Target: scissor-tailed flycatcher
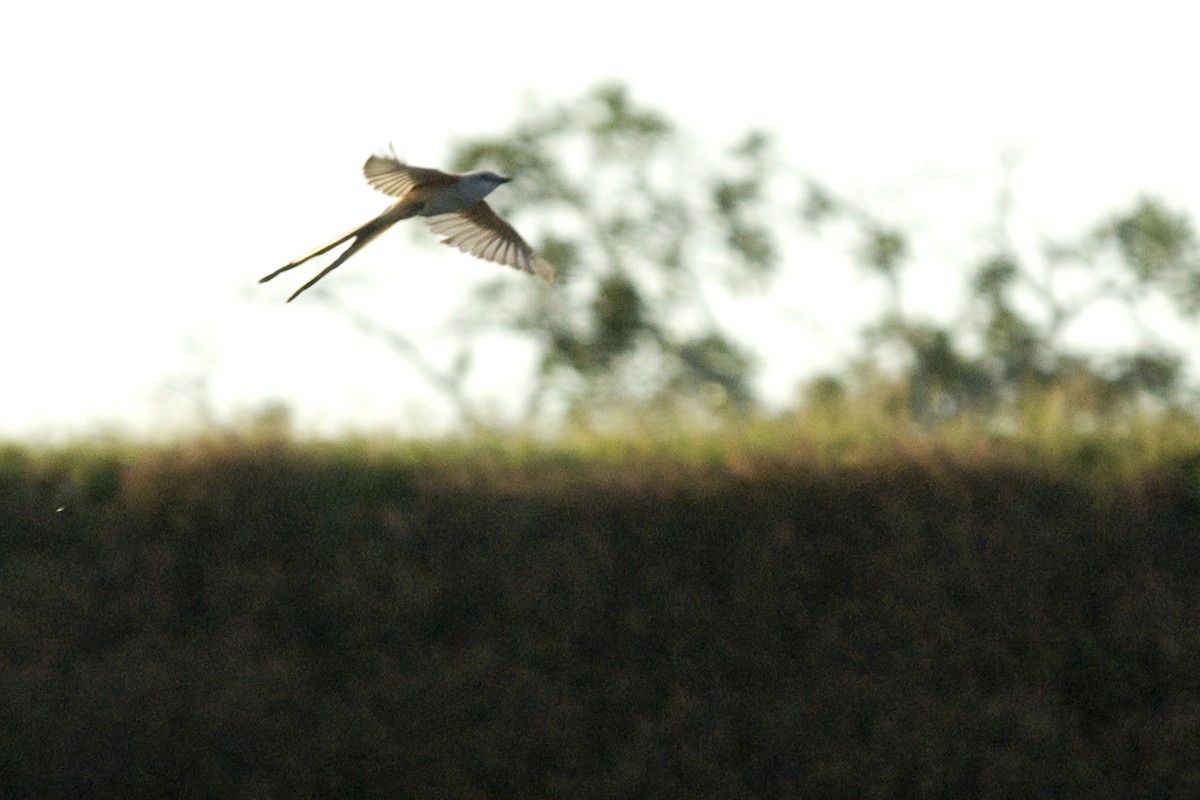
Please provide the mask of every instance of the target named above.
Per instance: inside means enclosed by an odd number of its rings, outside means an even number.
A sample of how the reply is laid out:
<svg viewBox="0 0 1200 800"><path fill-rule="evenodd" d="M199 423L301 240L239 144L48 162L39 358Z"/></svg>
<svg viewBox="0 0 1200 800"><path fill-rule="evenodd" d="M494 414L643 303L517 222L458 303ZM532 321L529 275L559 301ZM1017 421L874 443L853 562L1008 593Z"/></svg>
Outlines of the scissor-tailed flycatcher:
<svg viewBox="0 0 1200 800"><path fill-rule="evenodd" d="M500 185L512 180L490 171L452 174L433 169L413 167L394 157L373 155L364 163L363 172L371 186L400 200L377 217L339 238L312 251L261 279L265 282L352 239L350 246L333 262L288 298L288 303L314 284L395 223L413 216L425 216L432 231L445 237L442 241L474 256L529 272L553 282L555 275L554 268L531 248L510 225L496 215L483 199Z"/></svg>

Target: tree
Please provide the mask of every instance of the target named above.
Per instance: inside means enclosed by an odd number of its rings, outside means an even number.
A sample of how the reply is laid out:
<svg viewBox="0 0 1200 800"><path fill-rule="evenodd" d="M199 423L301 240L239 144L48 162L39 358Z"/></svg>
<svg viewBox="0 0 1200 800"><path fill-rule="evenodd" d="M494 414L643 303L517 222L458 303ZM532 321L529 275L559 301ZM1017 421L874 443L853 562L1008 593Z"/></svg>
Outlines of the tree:
<svg viewBox="0 0 1200 800"><path fill-rule="evenodd" d="M1043 240L1037 251L1021 252L1008 233L1014 210L1010 188L1013 160L1005 159L1006 181L997 199L994 227L976 259L962 267L966 278L963 308L948 322L932 323L924 310L908 310L902 302L914 235L883 225L872 214L821 185L811 185L802 216L817 227L839 221L852 227L859 243L855 258L868 276L884 281L886 299L880 320L864 331L864 371L879 376L881 347L902 353L902 368L892 379L904 387L911 412L920 420L933 421L966 410L989 412L1005 411L1030 392L1069 391L1081 409L1102 414L1149 399L1161 405L1178 403L1185 388L1184 358L1188 348L1168 335L1160 310L1167 309L1173 321L1194 324L1200 311L1200 247L1188 216L1151 197L1140 197L1128 208L1110 215L1073 240ZM1100 309L1128 327L1131 335L1125 351L1112 353L1072 344L1069 335L1087 315Z"/></svg>
<svg viewBox="0 0 1200 800"><path fill-rule="evenodd" d="M1017 247L1009 233L1015 211L1011 186L1015 159L1004 159L1006 180L996 200L992 229L977 233L978 254L945 270L963 285L959 305L950 315L904 303L916 290L912 267L940 231L925 235L890 222L782 161L768 135L752 129L719 155L708 156L664 114L635 104L625 87L607 84L563 104L529 104L507 134L461 142L452 152L453 169L490 167L521 177L495 203L561 272L559 285L548 287L498 272L471 297L456 319L473 336L512 331L534 344L535 362L525 419L568 418L595 421L633 409L711 415L752 409L757 401L751 382L763 348L732 336L718 313L722 300L749 293L762 298L783 269L788 244L801 236L821 243L830 263L836 263L834 225L850 235L850 256L865 278L884 289L877 317L861 331L861 354L836 377L844 386L889 384L918 420L933 422L962 412L1003 414L1032 392L1069 389L1085 408L1101 413L1149 399L1161 404L1178 403L1185 388L1184 347L1160 323L1164 306L1175 320L1192 326L1200 312L1200 247L1188 216L1146 196L1070 240L1045 240L1035 249ZM433 365L403 336L336 304L360 329L387 342L455 403L464 423L479 420L462 386L472 364L469 340L448 370ZM1121 352L1100 352L1071 338L1085 316L1102 307L1124 319L1135 336ZM833 305L845 298L821 298L817 280L808 302ZM821 396L829 396L830 383L820 378ZM800 216L781 212L800 205Z"/></svg>
<svg viewBox="0 0 1200 800"><path fill-rule="evenodd" d="M498 276L474 296L468 316L499 328L527 332L540 342L535 388L529 401L530 416L547 402L556 402L573 416L592 416L633 406L715 410L752 404L753 351L727 334L709 299L715 293L760 290L779 264L776 233L764 224L772 151L769 137L754 131L718 159L701 160L685 137L667 117L636 105L622 86L601 86L572 104L529 108L510 135L465 142L456 149L452 166L463 171L487 165L522 176L509 195L514 208L501 213L553 222L555 234L542 236L536 246L564 275L560 286L544 292Z"/></svg>

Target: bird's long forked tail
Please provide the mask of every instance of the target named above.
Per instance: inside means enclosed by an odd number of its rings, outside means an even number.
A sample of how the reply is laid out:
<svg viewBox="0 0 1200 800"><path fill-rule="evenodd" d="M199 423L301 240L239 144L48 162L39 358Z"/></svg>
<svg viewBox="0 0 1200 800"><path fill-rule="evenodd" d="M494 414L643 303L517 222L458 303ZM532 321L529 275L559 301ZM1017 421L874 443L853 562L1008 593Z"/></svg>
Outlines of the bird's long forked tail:
<svg viewBox="0 0 1200 800"><path fill-rule="evenodd" d="M320 280L327 274L342 264L351 256L403 217L389 213L392 209L384 213L350 232L304 255L260 279L259 283L268 282L277 276L333 249L351 239L355 241L329 265L297 290L287 299L289 303Z"/></svg>

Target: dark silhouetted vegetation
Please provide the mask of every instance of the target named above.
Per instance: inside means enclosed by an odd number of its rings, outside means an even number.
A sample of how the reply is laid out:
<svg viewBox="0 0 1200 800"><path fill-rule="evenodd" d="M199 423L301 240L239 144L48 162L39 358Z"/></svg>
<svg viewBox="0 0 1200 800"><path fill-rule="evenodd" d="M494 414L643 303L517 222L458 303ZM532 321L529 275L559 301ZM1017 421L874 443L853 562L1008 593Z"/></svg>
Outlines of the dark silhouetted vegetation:
<svg viewBox="0 0 1200 800"><path fill-rule="evenodd" d="M430 445L366 442L319 446L231 437L171 447L0 451L0 797L488 797L557 798L842 797L1200 797L1200 468L1196 431L1035 441L892 436L891 442L839 439L797 419L725 434L571 440L554 446L520 440Z"/></svg>

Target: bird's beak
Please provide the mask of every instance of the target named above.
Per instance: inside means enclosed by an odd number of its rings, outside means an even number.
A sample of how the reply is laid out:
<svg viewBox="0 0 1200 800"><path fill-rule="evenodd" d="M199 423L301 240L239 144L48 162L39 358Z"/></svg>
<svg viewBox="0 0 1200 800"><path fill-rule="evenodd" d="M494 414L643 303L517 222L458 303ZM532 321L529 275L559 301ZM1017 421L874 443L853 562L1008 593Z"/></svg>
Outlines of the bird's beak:
<svg viewBox="0 0 1200 800"><path fill-rule="evenodd" d="M502 184L505 183L511 182L512 178L503 176L498 176L500 177L500 181Z"/></svg>

